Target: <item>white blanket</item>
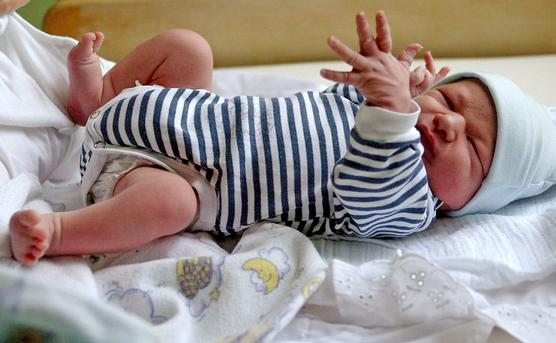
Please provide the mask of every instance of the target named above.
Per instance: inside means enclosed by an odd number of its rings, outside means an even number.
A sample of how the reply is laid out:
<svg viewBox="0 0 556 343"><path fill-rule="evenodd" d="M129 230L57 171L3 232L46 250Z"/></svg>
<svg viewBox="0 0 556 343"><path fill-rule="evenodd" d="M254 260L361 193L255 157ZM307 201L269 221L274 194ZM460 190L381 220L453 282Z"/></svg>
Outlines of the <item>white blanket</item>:
<svg viewBox="0 0 556 343"><path fill-rule="evenodd" d="M377 245L350 242L310 241L292 229L263 223L248 230L239 241L216 242L206 234L182 234L158 240L146 246L117 257L98 257L90 259L91 267L81 258L45 258L33 269L22 268L8 257L0 261L0 341L26 334L66 341L114 342L232 341L336 341L396 342L405 341L485 341L494 325L498 325L523 341L535 342L548 341L556 336L556 291L553 286L556 281L556 189L544 195L514 204L495 214L440 220L426 231L403 240L383 241ZM0 50L8 59L0 60L0 71L4 81L2 91L18 96L8 112L0 112L3 125L62 129L69 126L63 107L67 79L53 71L52 60L32 59L48 53L55 58L58 70L65 67L61 59L74 41L39 35L18 17L0 18L0 41L9 41ZM76 167L67 163L57 175L56 183L40 181L35 174L23 173L0 185L0 255L9 256L6 234L9 216L20 208L35 208L41 211L76 207ZM220 72L215 75L216 89L223 94L243 93L264 95L281 94L304 88L319 89L319 85L292 79L273 78L241 73ZM78 159L79 137L70 140L67 160ZM10 75L25 73L16 89L8 82ZM216 243L232 247L229 253ZM54 44L34 44L43 40ZM53 76L55 84L45 82Z"/></svg>
<svg viewBox="0 0 556 343"><path fill-rule="evenodd" d="M381 245L372 245L354 242L332 242L323 240L314 242L321 255L331 263L331 274L338 278L345 278L354 273L369 280L368 270L378 263L376 259L391 259L397 249L407 254L415 253L424 257L448 273L456 283L464 287L473 298L475 320L449 322L441 321L433 331L424 324L384 330L344 330L336 337L348 341L358 341L377 334L376 341L403 341L422 337L422 330L426 331L427 340L437 339L442 342L444 337L452 337L449 341L454 341L454 330L458 331L464 342L469 340L470 335L479 335L488 329L488 322L495 324L525 342L551 342L556 334L556 192L554 188L548 192L535 198L519 201L491 215L474 215L458 218L440 219L425 231L402 240L381 241ZM339 323L346 323L341 317L329 320L307 305L283 334L295 341L312 341L311 338L333 328L340 329ZM374 287L372 281L350 293L352 301L357 299L358 294ZM337 258L359 266L359 272L353 273L353 267L347 268L342 264L338 265ZM327 298L334 298L338 292L336 288L332 293L328 288ZM357 302L352 302L344 311L357 307ZM431 316L431 311L421 311L423 317ZM336 307L342 309L342 303L338 300ZM324 286L318 292L327 290ZM392 248L385 248L385 243ZM332 282L328 277L325 282Z"/></svg>

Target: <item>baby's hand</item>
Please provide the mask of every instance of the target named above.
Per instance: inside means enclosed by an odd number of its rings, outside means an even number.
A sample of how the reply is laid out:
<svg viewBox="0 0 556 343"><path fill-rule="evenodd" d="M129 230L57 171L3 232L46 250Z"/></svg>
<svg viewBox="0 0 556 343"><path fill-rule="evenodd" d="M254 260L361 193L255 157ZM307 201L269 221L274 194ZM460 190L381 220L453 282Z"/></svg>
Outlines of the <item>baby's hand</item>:
<svg viewBox="0 0 556 343"><path fill-rule="evenodd" d="M427 51L424 56L425 62L425 66L420 66L413 70L410 74L410 92L412 98L427 91L434 84L439 81L446 76L449 72L449 68L445 66L441 68L438 74L434 65L434 61L431 52ZM408 68L411 63L411 60L406 60ZM401 55L397 59L403 60L404 57Z"/></svg>
<svg viewBox="0 0 556 343"><path fill-rule="evenodd" d="M378 106L398 112L409 112L411 107L410 78L409 66L415 55L422 47L417 44L412 44L404 50L398 59L391 54L392 42L389 24L383 11L379 11L376 16L376 29L377 35L374 39L369 23L364 13L360 12L356 17L356 24L360 48L360 53L355 52L335 37L329 37L328 42L329 46L340 58L353 67L351 72L342 72L325 69L321 70L321 76L331 81L347 83L356 87L364 96L368 105Z"/></svg>

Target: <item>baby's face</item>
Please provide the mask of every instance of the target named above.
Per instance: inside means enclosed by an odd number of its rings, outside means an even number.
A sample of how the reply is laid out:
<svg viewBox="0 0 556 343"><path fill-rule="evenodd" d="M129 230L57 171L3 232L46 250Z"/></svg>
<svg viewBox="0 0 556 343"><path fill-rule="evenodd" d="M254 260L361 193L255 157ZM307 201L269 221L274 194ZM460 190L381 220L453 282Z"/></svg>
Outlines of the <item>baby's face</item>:
<svg viewBox="0 0 556 343"><path fill-rule="evenodd" d="M496 110L487 88L479 81L472 79L466 79L434 88L418 96L414 99L422 109L417 125L425 151L423 157L430 187L435 196L445 203L441 209L450 210L456 210L462 208L479 189L491 166L496 142L497 122Z"/></svg>

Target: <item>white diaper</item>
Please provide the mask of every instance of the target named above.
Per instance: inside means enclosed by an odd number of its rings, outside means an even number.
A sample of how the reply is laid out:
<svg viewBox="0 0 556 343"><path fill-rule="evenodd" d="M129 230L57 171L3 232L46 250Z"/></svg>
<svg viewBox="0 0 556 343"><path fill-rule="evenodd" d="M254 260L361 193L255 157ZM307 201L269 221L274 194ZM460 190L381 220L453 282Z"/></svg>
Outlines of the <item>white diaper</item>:
<svg viewBox="0 0 556 343"><path fill-rule="evenodd" d="M97 179L93 184L89 192L90 193L92 202L97 203L105 200L113 196L115 186L120 179L122 177L131 171L139 167L148 166L155 166L155 164L145 159L142 159L138 157L129 155L110 155L106 161L102 170Z"/></svg>

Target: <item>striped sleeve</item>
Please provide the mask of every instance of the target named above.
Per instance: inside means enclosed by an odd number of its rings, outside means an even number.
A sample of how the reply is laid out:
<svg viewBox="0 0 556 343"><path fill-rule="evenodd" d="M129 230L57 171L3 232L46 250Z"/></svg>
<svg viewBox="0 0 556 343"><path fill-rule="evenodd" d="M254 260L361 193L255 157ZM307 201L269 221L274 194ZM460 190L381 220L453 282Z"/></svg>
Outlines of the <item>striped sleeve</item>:
<svg viewBox="0 0 556 343"><path fill-rule="evenodd" d="M358 106L362 104L365 99L358 89L352 85L347 84L343 83L335 83L323 91L323 93L329 93L336 94L350 101L354 104Z"/></svg>
<svg viewBox="0 0 556 343"><path fill-rule="evenodd" d="M335 198L335 208L336 230L338 235L364 238L377 237L399 237L423 230L435 219L435 208L438 200L433 196L428 185L425 169L421 158L423 151L419 134L415 127L420 110L417 104L413 103L413 113L398 113L375 107L361 106L356 118L356 123L350 134L349 147L344 157L337 162L334 168L332 181Z"/></svg>

